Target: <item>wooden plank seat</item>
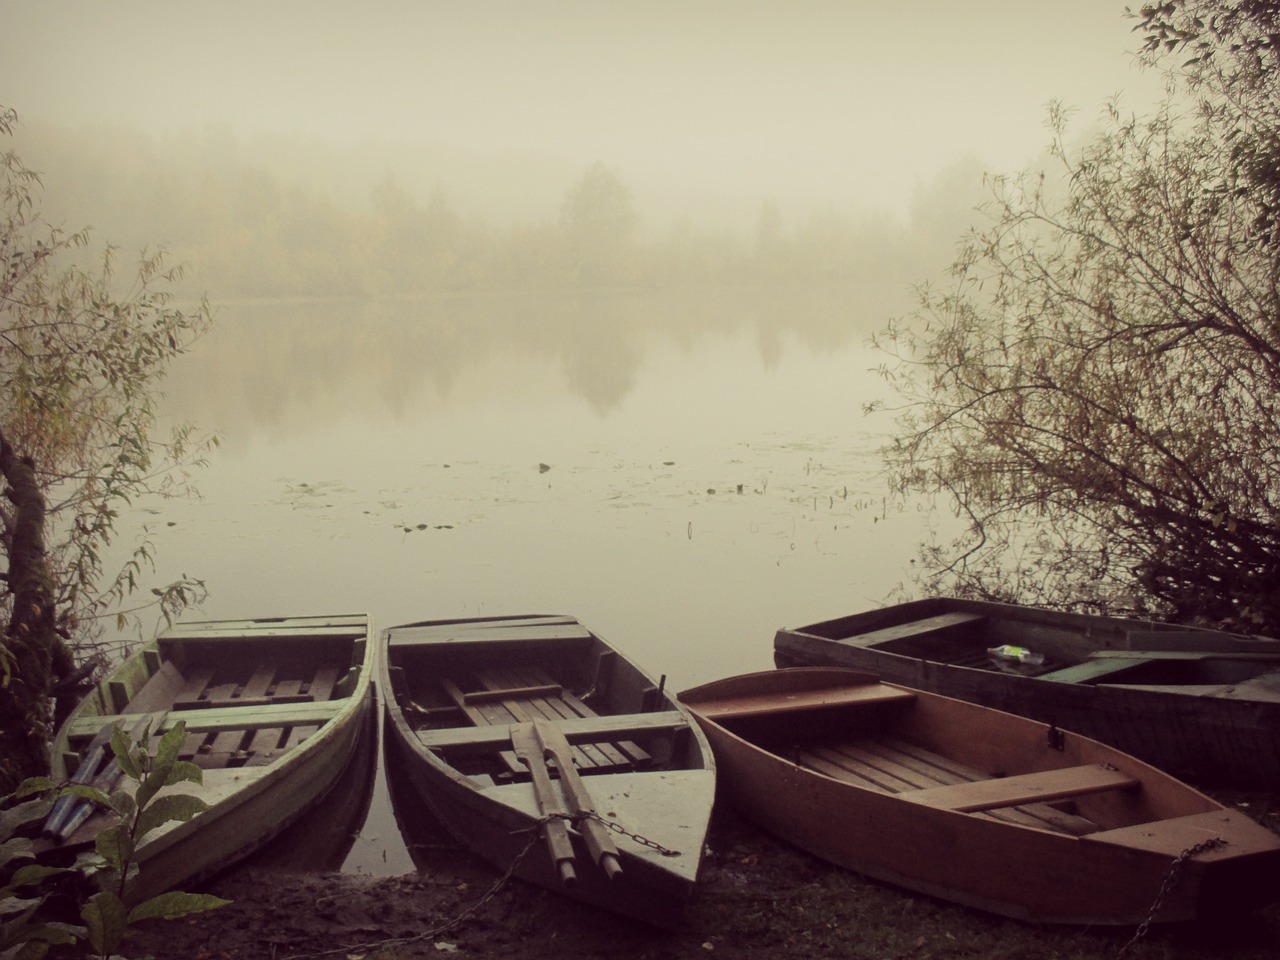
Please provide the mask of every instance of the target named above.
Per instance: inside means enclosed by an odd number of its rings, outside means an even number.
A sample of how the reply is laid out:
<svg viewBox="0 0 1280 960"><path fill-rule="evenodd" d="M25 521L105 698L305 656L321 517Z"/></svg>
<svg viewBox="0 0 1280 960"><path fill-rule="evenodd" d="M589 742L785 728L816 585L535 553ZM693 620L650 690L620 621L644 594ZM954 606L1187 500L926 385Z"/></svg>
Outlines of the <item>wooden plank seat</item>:
<svg viewBox="0 0 1280 960"><path fill-rule="evenodd" d="M696 707L699 713L713 720L735 719L785 713L814 708L912 701L916 696L911 691L874 682L856 686L831 687L792 691L783 695L777 694L751 695L701 703Z"/></svg>
<svg viewBox="0 0 1280 960"><path fill-rule="evenodd" d="M643 739L654 736L669 736L687 728L688 722L682 712L672 711L616 715L600 715L563 720L558 725L571 745L601 739ZM417 731L418 740L431 749L452 752L484 753L510 745L509 724L477 727L450 727Z"/></svg>
<svg viewBox="0 0 1280 960"><path fill-rule="evenodd" d="M951 612L904 623L859 633L856 638L858 646L870 646L892 641L944 633L970 627L987 620L986 615L964 612Z"/></svg>
<svg viewBox="0 0 1280 960"><path fill-rule="evenodd" d="M441 680L441 687L457 709L477 728L498 728L502 735L496 740L483 738L489 749L496 749L508 778L521 779L529 775L528 768L511 748L509 730L512 725L547 719L557 724L598 716L595 711L538 667L507 666L476 673L476 690L463 691L455 680ZM633 769L650 761L651 755L632 740L580 735L570 740L573 763L583 772L604 772L621 769Z"/></svg>
<svg viewBox="0 0 1280 960"><path fill-rule="evenodd" d="M190 732L202 732L238 730L254 730L271 727L318 726L326 722L342 710L346 704L342 699L315 703L282 703L248 707L238 706L179 712L171 711L164 716L161 725L162 732L172 728L178 720L183 721ZM136 716L124 715L84 716L73 720L68 734L74 740L89 739L100 730L103 724L119 720L127 729L131 720L136 720Z"/></svg>
<svg viewBox="0 0 1280 960"><path fill-rule="evenodd" d="M990 779L980 771L897 738L877 737L825 744L800 751L794 759L802 766L828 776L866 788L890 794L917 795L930 789L962 785ZM1079 836L1095 832L1099 827L1092 821L1043 801L977 811L974 815Z"/></svg>
<svg viewBox="0 0 1280 960"><path fill-rule="evenodd" d="M1133 658L1121 659L1091 659L1078 664L1039 674L1038 679L1067 683L1088 683L1099 679L1142 664L1144 660Z"/></svg>
<svg viewBox="0 0 1280 960"><path fill-rule="evenodd" d="M919 790L906 795L912 801L950 810L969 812L1016 806L1026 803L1063 799L1109 790L1138 788L1140 781L1105 764L1092 764Z"/></svg>

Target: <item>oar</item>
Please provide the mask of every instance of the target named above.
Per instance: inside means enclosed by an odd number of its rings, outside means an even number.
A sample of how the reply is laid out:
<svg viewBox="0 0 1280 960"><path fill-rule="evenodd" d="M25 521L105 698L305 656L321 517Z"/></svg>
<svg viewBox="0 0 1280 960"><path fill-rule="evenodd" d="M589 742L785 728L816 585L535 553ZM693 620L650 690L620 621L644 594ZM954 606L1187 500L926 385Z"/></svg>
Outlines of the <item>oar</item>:
<svg viewBox="0 0 1280 960"><path fill-rule="evenodd" d="M88 784L94 779L102 760L114 730L114 723L106 723L89 743L75 772L68 780L69 784ZM56 838L62 833L65 824L81 798L69 793L65 793L58 797L46 819L43 829L44 836Z"/></svg>
<svg viewBox="0 0 1280 960"><path fill-rule="evenodd" d="M97 805L87 798L73 798L79 801L65 821L51 837L56 843L64 843L94 813ZM109 795L124 774L117 758L113 756L109 763L93 779L89 785ZM154 733L162 723L167 711L160 711L142 715L129 732L131 739L138 740L145 730Z"/></svg>
<svg viewBox="0 0 1280 960"><path fill-rule="evenodd" d="M518 723L510 726L511 743L516 756L529 768L539 811L542 815L541 831L554 865L563 883L572 883L576 878L572 843L565 818L567 814L549 775L544 751L535 733L533 723Z"/></svg>
<svg viewBox="0 0 1280 960"><path fill-rule="evenodd" d="M574 813L582 816L576 818L577 826L584 838L595 862L611 880L622 872L619 853L611 838L609 828L596 817L594 803L584 782L573 764L571 748L562 730L557 725L534 719L533 728L544 754L552 756L559 772L560 782Z"/></svg>

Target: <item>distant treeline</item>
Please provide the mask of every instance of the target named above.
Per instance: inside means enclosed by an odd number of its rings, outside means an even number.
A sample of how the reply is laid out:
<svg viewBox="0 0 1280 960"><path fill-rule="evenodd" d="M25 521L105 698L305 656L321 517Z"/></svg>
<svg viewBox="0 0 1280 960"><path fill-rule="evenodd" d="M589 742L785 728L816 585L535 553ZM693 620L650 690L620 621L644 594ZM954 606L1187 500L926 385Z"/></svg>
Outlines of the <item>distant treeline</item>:
<svg viewBox="0 0 1280 960"><path fill-rule="evenodd" d="M666 226L651 223L619 170L594 162L565 181L558 208L543 215L499 217L461 210L441 172L423 168L406 177L402 161L373 176L299 143L249 144L225 132L165 141L113 130L75 131L28 125L17 148L44 180L43 208L48 219L73 231L89 225L96 240L112 242L126 254L162 246L190 268L190 284L216 299L297 297L406 296L474 290L694 284L852 284L881 292L902 291L934 275L949 262L955 240L971 221L980 186L977 169L967 164L920 192L906 222L883 215L857 219L835 212L803 215L792 223L776 202L757 200L754 230L733 232L678 216ZM520 178L519 161L512 160L505 176Z"/></svg>

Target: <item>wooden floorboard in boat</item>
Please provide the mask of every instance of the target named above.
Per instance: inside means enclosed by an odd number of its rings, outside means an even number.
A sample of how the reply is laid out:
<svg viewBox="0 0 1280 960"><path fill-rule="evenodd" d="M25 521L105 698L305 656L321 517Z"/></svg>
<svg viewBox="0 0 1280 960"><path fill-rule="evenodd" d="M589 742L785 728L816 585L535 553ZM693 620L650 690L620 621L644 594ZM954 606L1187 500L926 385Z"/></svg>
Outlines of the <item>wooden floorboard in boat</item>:
<svg viewBox="0 0 1280 960"><path fill-rule="evenodd" d="M503 727L540 719L556 722L596 717L597 713L538 667L515 665L479 671L473 679L481 696L468 695L455 681L445 679L440 684L452 702L475 727ZM633 768L638 764L651 760L650 754L632 741L593 740L570 745L575 764L583 772L600 772ZM498 755L510 775L520 777L528 775L527 769L512 749L499 747Z"/></svg>
<svg viewBox="0 0 1280 960"><path fill-rule="evenodd" d="M561 689L558 696L532 697L519 703L526 714L521 720L542 719L554 721L595 716L595 712L568 691ZM573 745L571 749L579 769L627 767L632 761L616 746L607 742L593 742ZM543 671L535 669L511 669L506 671L492 672L479 679L486 686L496 684L524 685L537 687L555 684Z"/></svg>
<svg viewBox="0 0 1280 960"><path fill-rule="evenodd" d="M799 751L798 762L806 768L860 787L888 794L901 794L913 790L956 785L990 778L982 772L897 738L861 738L857 740L815 745ZM1098 826L1087 819L1043 803L1033 803L1019 806L979 812L970 815L1081 836L1096 831Z"/></svg>

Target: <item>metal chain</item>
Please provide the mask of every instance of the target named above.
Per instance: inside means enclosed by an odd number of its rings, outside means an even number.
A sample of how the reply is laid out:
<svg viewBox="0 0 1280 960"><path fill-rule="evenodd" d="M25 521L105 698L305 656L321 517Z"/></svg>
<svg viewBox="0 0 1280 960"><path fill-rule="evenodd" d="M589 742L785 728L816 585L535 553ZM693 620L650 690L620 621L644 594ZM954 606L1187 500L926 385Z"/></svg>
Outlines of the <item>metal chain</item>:
<svg viewBox="0 0 1280 960"><path fill-rule="evenodd" d="M667 848L656 841L630 831L617 822L606 818L594 811L585 811L574 814L566 814L558 813L544 815L532 829L536 829L544 823L555 820L562 820L576 826L583 820L591 819L603 825L613 832L626 837L643 846L651 848L664 856L672 857L682 855L680 851Z"/></svg>
<svg viewBox="0 0 1280 960"><path fill-rule="evenodd" d="M602 824L612 831L628 838L641 845L652 849L667 857L681 856L681 851L668 848L653 840L625 829L621 824L603 817L599 814L594 811L577 815L581 819L591 818Z"/></svg>
<svg viewBox="0 0 1280 960"><path fill-rule="evenodd" d="M1154 919L1159 913L1168 894L1177 884L1183 864L1192 857L1204 852L1226 845L1227 841L1219 837L1211 837L1183 850L1172 862L1163 880L1160 888L1146 916L1139 926L1131 939L1126 943L1117 956L1117 960L1123 960L1129 953L1146 935Z"/></svg>

